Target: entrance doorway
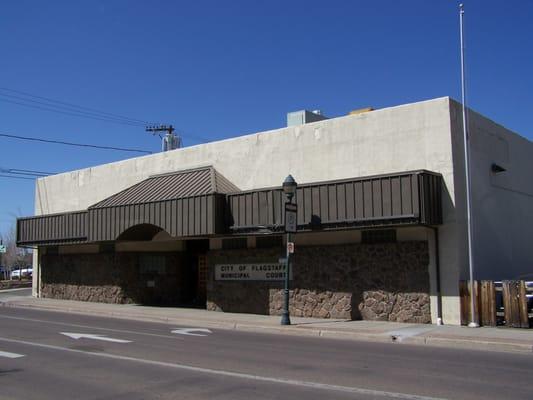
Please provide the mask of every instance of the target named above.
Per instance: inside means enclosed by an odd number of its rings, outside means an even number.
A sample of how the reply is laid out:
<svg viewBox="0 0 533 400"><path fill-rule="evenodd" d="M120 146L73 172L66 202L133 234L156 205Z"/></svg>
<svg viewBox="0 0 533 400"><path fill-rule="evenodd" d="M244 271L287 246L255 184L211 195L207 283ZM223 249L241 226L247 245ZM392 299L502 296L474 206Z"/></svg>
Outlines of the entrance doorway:
<svg viewBox="0 0 533 400"><path fill-rule="evenodd" d="M185 302L184 306L206 308L206 294L207 272L207 253L209 249L209 239L198 239L196 240L188 240L186 243L186 253L184 267L183 286L185 289Z"/></svg>

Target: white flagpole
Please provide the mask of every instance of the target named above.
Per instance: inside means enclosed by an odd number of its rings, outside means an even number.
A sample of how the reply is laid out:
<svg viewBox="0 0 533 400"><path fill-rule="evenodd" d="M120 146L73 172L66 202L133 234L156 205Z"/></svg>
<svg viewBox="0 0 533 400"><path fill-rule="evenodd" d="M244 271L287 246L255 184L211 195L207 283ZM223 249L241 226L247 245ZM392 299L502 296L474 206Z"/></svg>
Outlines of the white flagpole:
<svg viewBox="0 0 533 400"><path fill-rule="evenodd" d="M471 194L470 156L467 113L466 100L465 70L464 41L463 27L464 21L464 6L460 3L460 31L461 53L461 75L462 97L463 138L464 142L464 150L466 185L467 231L467 235L469 267L471 308L471 318L468 327L479 327L475 317L476 314L474 284L474 261L472 245L473 230L472 227Z"/></svg>

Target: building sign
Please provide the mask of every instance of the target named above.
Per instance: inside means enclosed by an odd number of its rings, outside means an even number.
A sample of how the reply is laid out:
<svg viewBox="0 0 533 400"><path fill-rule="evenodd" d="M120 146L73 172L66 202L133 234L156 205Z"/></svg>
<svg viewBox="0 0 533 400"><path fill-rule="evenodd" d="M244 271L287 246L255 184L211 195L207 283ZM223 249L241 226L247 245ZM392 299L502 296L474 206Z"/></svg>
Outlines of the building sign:
<svg viewBox="0 0 533 400"><path fill-rule="evenodd" d="M286 232L295 233L297 230L297 205L292 203L286 203L285 206L285 230Z"/></svg>
<svg viewBox="0 0 533 400"><path fill-rule="evenodd" d="M215 280L226 280L239 281L243 280L256 281L280 281L285 280L287 264L269 263L261 263L259 264L215 264ZM292 279L292 270L289 278Z"/></svg>

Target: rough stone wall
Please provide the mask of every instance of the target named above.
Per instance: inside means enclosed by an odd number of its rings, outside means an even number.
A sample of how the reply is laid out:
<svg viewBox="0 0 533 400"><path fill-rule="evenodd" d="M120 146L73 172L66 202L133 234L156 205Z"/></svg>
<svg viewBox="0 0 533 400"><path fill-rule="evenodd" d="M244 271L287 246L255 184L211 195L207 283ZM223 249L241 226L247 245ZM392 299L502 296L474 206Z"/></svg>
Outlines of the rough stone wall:
<svg viewBox="0 0 533 400"><path fill-rule="evenodd" d="M425 323L431 322L428 271L429 258L427 242L412 242L298 247L294 255L290 297L290 315L312 317L357 319ZM272 281L214 281L214 265L220 263L245 263L276 262L282 254L282 249L247 249L243 250L220 250L209 252L208 263L207 309L211 310L279 315L283 306L283 283Z"/></svg>
<svg viewBox="0 0 533 400"><path fill-rule="evenodd" d="M97 254L75 254L41 255L41 296L47 298L113 303L164 304L179 304L181 273L183 269L179 268L182 258L181 253L165 253L166 261L166 273L162 275L141 273L139 266L139 253L101 253ZM155 287L148 287L147 281L153 281Z"/></svg>

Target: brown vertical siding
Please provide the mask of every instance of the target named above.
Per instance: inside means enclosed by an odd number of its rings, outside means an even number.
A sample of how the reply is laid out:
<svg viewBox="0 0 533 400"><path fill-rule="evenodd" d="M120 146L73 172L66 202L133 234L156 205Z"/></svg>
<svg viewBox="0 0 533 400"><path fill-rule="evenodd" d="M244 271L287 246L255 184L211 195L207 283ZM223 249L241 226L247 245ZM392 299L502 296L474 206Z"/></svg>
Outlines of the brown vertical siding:
<svg viewBox="0 0 533 400"><path fill-rule="evenodd" d="M53 243L74 242L85 241L87 238L86 228L87 224L87 211L76 212L24 218L17 219L17 244L22 245L30 244L38 242Z"/></svg>
<svg viewBox="0 0 533 400"><path fill-rule="evenodd" d="M140 224L149 224L157 226L175 237L207 236L232 231L251 231L267 227L275 230L283 228L285 197L280 187L229 194L214 193L182 198L131 204L119 204L118 198L92 207L85 211L17 219L17 243L21 245L109 241L117 240L127 229ZM300 185L294 200L298 206L297 222L300 230L410 224L437 225L442 223L442 176L425 170L403 173ZM120 196L129 198L133 193L121 192ZM157 185L158 190L167 190L161 185Z"/></svg>
<svg viewBox="0 0 533 400"><path fill-rule="evenodd" d="M128 229L138 224L150 224L161 228L173 236L180 237L208 235L219 233L214 229L217 225L215 218L225 219L223 213L219 215L212 212L217 206L217 194L208 195L141 204L124 205L89 209L88 213L89 229L87 237L88 241L104 241L115 240Z"/></svg>
<svg viewBox="0 0 533 400"><path fill-rule="evenodd" d="M370 226L387 224L394 225L403 223L435 225L440 224L442 219L441 200L441 191L442 179L440 175L425 171L406 173L302 185L298 187L295 201L298 206L298 224L301 230L315 226L342 225ZM283 211L285 198L280 187L262 190L228 194L228 226L234 231L252 229L257 226L268 226L281 229L284 222ZM272 204L259 200L273 198Z"/></svg>

